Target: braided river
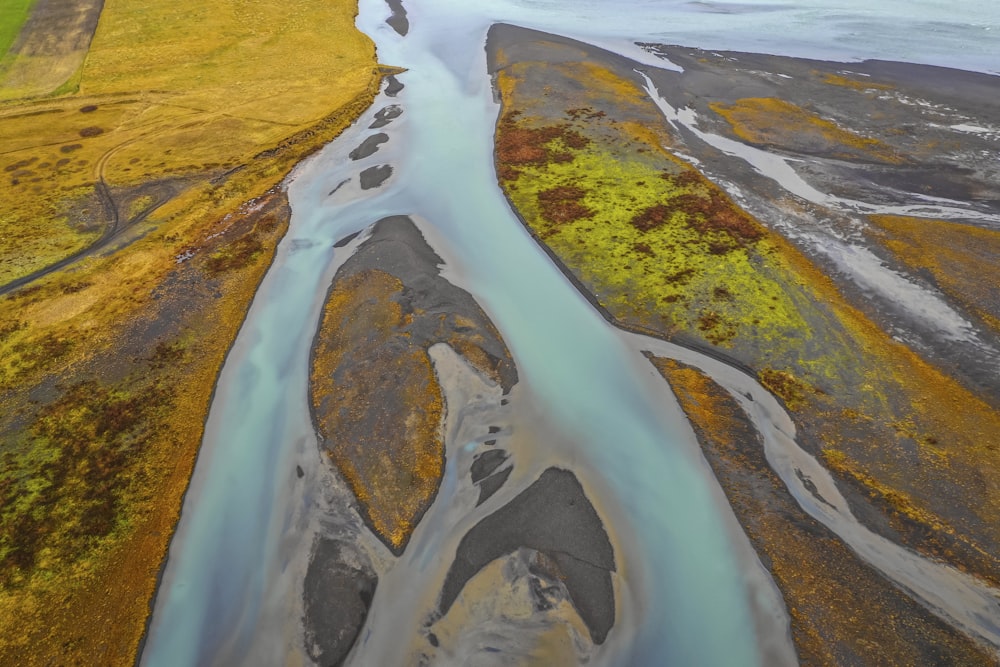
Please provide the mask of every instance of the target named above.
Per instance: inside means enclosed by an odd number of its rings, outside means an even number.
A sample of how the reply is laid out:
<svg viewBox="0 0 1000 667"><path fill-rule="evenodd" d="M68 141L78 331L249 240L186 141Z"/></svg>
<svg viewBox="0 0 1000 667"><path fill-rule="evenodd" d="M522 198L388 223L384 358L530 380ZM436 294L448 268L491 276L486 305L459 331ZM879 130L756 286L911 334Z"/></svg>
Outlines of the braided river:
<svg viewBox="0 0 1000 667"><path fill-rule="evenodd" d="M931 0L868 2L714 2L558 0L412 0L405 2L410 31L403 37L384 22L391 10L380 0L361 0L357 26L376 41L380 63L408 68L398 79L405 87L391 98L384 93L350 130L297 168L286 184L293 211L292 222L222 371L200 454L157 597L140 664L152 666L309 664L300 644L302 572L310 543L331 510L307 399L309 353L327 287L335 271L364 237L335 249L334 244L389 215L410 215L445 262L445 276L471 293L495 323L517 363L520 382L511 400L522 412L523 429L536 435L511 486L530 484L530 473L557 463L572 467L604 521L618 560L616 628L590 662L603 665L795 665L785 605L734 516L670 390L642 354L648 350L701 368L741 400L764 439L768 459L804 509L833 530L860 555L955 626L1000 648L1000 609L996 593L952 568L925 560L860 527L823 468L795 444L792 422L774 399L747 374L701 354L612 328L563 275L514 216L496 182L492 142L497 113L483 45L490 25L502 21L582 39L654 67L671 67L633 44L648 41L841 60L874 56L989 71L1000 68L1000 10L991 2L945 3ZM407 550L380 584L360 645L347 664L372 665L404 664L400 638L424 611L422 600L438 589L463 527L474 519L449 512L448 469L443 487ZM392 104L402 113L382 130L390 138L375 154L353 162L347 154L366 138L375 113ZM390 164L393 174L380 188L361 190L358 174L367 167ZM449 467L459 454L459 443L448 443Z"/></svg>

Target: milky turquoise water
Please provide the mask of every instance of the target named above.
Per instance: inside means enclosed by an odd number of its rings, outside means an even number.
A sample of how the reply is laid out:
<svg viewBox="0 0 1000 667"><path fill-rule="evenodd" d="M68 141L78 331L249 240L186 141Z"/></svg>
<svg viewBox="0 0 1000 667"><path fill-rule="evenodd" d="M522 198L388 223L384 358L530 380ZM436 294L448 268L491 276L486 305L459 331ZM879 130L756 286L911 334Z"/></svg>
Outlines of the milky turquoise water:
<svg viewBox="0 0 1000 667"><path fill-rule="evenodd" d="M516 22L549 27L556 31L597 37L610 36L707 48L748 51L836 60L876 58L948 66L987 72L1000 72L1000 4L989 0L748 0L733 2L658 0L582 0L573 3L562 0L517 0L471 3L447 1L433 4L462 12L461 5L475 5L484 14Z"/></svg>
<svg viewBox="0 0 1000 667"><path fill-rule="evenodd" d="M644 613L621 619L637 627L635 639L617 650L611 665L761 665L748 587L712 481L690 447L690 431L651 397L637 370L636 355L579 296L521 228L497 188L492 166L492 134L495 117L482 43L490 22L501 20L585 38L630 52L626 39L841 59L872 57L909 60L991 71L1000 67L1000 12L992 2L768 2L722 3L458 0L407 2L412 32L403 40L381 22L389 12L380 0L362 0L359 26L377 41L380 61L404 67L403 117L387 129L391 140L371 159L354 165L345 156L367 133L359 126L302 169L289 189L294 211L291 228L260 291L224 371L156 605L143 665L275 664L287 647L278 643L268 656L250 650L254 639L273 631L274 611L294 588L290 551L307 547L294 522L304 500L293 467L315 444L306 408L308 349L332 269L345 253L331 249L333 242L390 214L416 214L431 224L461 262L459 274L496 323L553 428L577 444L580 464L601 472L620 516L628 517L636 538L624 555ZM333 187L365 166L391 161L396 173L382 189L361 193L350 184L331 197Z"/></svg>

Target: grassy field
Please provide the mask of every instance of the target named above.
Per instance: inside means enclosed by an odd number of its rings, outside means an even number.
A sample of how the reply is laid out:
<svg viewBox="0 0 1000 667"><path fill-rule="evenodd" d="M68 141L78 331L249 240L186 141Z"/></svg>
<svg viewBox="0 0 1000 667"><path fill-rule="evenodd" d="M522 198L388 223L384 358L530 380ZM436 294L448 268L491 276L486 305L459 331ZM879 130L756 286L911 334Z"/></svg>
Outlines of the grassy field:
<svg viewBox="0 0 1000 667"><path fill-rule="evenodd" d="M374 98L380 79L373 44L353 27L356 5L352 0L284 2L235 0L216 3L107 0L82 67L60 94L25 97L9 86L0 108L0 166L7 194L0 203L0 288L83 250L77 261L0 296L0 611L0 664L132 664L160 567L195 458L216 375L289 219L284 194L274 188L296 163L341 132Z"/></svg>
<svg viewBox="0 0 1000 667"><path fill-rule="evenodd" d="M112 0L107 2L79 81L79 92L68 97L18 100L0 106L0 164L12 195L0 202L0 285L40 269L92 243L112 222L113 214L93 196L98 183L122 190L122 197L152 181L219 174L243 164L261 150L314 123L364 90L372 76L373 47L354 29L350 3L304 2L285 7L272 2L225 2L208 7L196 2L158 3Z"/></svg>

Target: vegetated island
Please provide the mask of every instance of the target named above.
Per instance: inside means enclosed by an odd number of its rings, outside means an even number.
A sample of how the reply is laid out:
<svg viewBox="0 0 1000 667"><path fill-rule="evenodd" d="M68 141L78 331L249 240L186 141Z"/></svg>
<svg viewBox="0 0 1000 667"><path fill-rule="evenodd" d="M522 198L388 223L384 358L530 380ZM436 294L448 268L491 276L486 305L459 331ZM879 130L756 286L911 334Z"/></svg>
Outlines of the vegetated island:
<svg viewBox="0 0 1000 667"><path fill-rule="evenodd" d="M478 490L478 498L467 496L469 510L482 505L506 484L515 463L499 441L500 426L481 423L476 440L450 441L445 416L456 424L476 424L477 408L447 404L449 373L439 374L431 349L446 345L497 392L498 409L516 409L507 398L519 379L511 355L496 329L471 295L441 275L442 261L410 218L396 215L374 223L332 280L313 347L310 380L311 409L325 458L346 483L364 523L392 554L378 565L342 530L316 538L304 584L305 636L313 658L325 664L340 664L351 652L368 615L380 577L379 568L392 568L440 490L448 451L473 447L474 456L451 462L459 485ZM613 549L602 522L573 471L550 466L515 496L482 518L462 536L423 630L422 659L432 663L436 652L461 656L463 631L478 605L513 605L519 598L515 591L528 579L535 632L557 638L549 643L570 650L574 644L558 640L576 618L593 644L603 643L615 620L615 598L611 575L616 569ZM531 634L513 639L525 653L556 651Z"/></svg>
<svg viewBox="0 0 1000 667"><path fill-rule="evenodd" d="M1000 585L1000 488L995 483L1000 457L1000 386L982 366L1000 347L995 266L1000 259L996 149L987 136L966 128L1000 124L996 77L897 63L836 63L650 45L646 48L684 67L683 73L648 67L580 42L500 24L489 31L488 56L502 108L496 131L496 165L500 185L528 229L598 309L623 328L679 342L748 370L785 405L796 424L799 442L828 466L859 520L882 536ZM763 459L757 435L731 397L700 372L665 359L650 359L674 389L745 530L787 600L797 651L807 664L994 664L993 656L901 592L801 510ZM736 155L735 142L782 159L792 157L808 188L769 179ZM914 201L963 211L961 222L922 217ZM959 339L948 317L932 319L922 307L930 298L968 326ZM732 184L741 197L736 202L717 182ZM897 292L877 293L879 284L891 284ZM866 209L843 204L854 200L872 203ZM885 272L866 283L866 269ZM665 109L650 94L665 97Z"/></svg>
<svg viewBox="0 0 1000 667"><path fill-rule="evenodd" d="M264 0L222 3L76 0L71 2L18 2L0 24L0 160L5 195L0 202L0 482L0 664L133 664L156 582L190 476L217 374L289 220L289 206L279 185L292 166L339 134L374 100L384 71L376 62L373 42L355 29L355 1L277 3Z"/></svg>

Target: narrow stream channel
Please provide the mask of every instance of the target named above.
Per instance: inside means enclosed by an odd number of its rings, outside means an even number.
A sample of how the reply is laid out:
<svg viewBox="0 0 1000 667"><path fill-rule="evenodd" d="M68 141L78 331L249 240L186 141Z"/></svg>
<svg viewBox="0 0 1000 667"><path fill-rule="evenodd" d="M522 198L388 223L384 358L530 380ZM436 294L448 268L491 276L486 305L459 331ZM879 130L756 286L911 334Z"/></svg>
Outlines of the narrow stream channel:
<svg viewBox="0 0 1000 667"><path fill-rule="evenodd" d="M459 1L407 3L411 31L402 38L383 23L390 11L382 0L361 0L358 26L377 42L380 61L409 68L400 78L406 87L394 99L384 96L347 132L296 171L288 186L294 217L220 377L203 444L156 602L141 664L153 666L294 663L299 655L302 560L315 532L317 474L296 475L296 468L322 465L308 414L307 363L323 297L334 272L357 244L335 249L332 244L388 215L412 214L447 262L447 274L476 297L510 346L522 380L518 390L529 396L552 441L536 442L580 471L587 492L604 519L617 552L627 604L619 610L620 641L613 634L597 665L765 665L794 663L783 605L735 520L666 384L655 377L634 339L608 326L523 230L498 189L493 169L492 138L498 109L493 100L482 44L492 21L526 19L534 27L555 29L558 18L576 11L565 3L491 3L491 11ZM409 551L380 586L381 597L396 598L395 618L406 614L404 586L434 588L432 578L405 575L419 544L453 545L452 527L434 519L436 506ZM370 157L354 162L346 156L366 138L375 112L392 103L403 113L383 129L390 139ZM399 640L375 600L366 639L368 646ZM358 172L389 163L394 173L381 188L360 190ZM755 415L765 433L771 421L787 415ZM602 11L620 15L620 7L606 2ZM454 554L443 552L433 558L446 563ZM590 1L586 11L602 9Z"/></svg>

